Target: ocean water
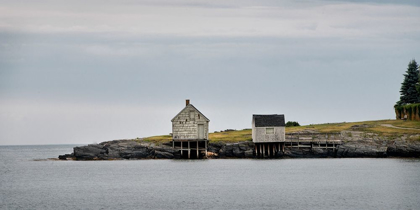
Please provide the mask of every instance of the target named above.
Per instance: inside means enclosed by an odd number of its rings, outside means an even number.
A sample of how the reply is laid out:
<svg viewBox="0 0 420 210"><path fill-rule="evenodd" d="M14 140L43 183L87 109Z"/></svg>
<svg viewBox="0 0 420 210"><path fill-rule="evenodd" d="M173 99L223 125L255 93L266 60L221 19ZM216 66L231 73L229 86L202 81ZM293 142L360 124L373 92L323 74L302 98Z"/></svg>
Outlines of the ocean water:
<svg viewBox="0 0 420 210"><path fill-rule="evenodd" d="M295 209L420 209L420 159L289 159L267 160L234 159L218 160L140 160L106 161L54 161L45 159L56 157L60 154L71 153L73 145L53 146L0 146L0 209Z"/></svg>

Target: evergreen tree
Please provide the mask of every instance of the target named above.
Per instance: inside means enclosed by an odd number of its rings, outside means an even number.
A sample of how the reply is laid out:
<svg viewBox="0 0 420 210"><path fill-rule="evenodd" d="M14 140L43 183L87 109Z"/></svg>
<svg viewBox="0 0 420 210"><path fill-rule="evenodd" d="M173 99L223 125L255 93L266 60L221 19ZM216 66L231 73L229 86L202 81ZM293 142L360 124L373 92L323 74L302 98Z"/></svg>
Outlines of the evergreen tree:
<svg viewBox="0 0 420 210"><path fill-rule="evenodd" d="M415 103L419 103L420 101L420 97L419 93L417 89L419 82L419 74L418 65L414 59L409 62L407 70L405 75L404 73L404 80L401 87L400 94L401 94L399 103L398 101L396 105L401 105Z"/></svg>
<svg viewBox="0 0 420 210"><path fill-rule="evenodd" d="M417 91L420 95L420 66L418 66L419 78L419 79L418 83L416 87L417 87Z"/></svg>

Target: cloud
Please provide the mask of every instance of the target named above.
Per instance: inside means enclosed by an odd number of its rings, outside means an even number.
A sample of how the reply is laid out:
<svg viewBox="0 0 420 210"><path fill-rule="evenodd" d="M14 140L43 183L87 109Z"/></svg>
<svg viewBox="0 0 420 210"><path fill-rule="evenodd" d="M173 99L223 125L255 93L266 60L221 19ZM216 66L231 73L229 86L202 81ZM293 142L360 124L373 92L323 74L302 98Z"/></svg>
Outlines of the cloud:
<svg viewBox="0 0 420 210"><path fill-rule="evenodd" d="M417 25L419 18L418 7L408 4L361 3L350 1L240 1L203 1L199 3L192 1L42 1L16 1L1 1L0 19L0 144L22 143L91 143L116 138L156 135L170 132L170 119L182 108L184 99L188 98L212 120L211 130L249 127L250 116L254 113L285 113L287 119L297 121L301 124L393 118L392 106L398 98L398 91L407 63L419 53L420 35ZM373 104L376 110L366 109Z"/></svg>
<svg viewBox="0 0 420 210"><path fill-rule="evenodd" d="M73 3L65 7L56 3L39 6L41 4L24 6L6 5L0 8L0 29L4 31L18 31L38 33L95 33L116 34L120 36L148 36L152 35L195 36L265 36L288 37L380 37L401 34L419 33L419 29L410 26L415 25L420 17L417 7L408 5L386 4L327 3L322 3L305 7L295 7L274 5L269 1L270 5L263 6L253 5L249 3L237 4L232 7L220 7L215 3L216 7L206 6L214 4L209 2L203 3L205 6L191 7L187 5L202 5L187 1L182 1L178 4L170 3L165 1L155 4L148 1L134 4L130 1L126 3L116 4L113 1L94 6L92 2L82 8L76 7L77 3Z"/></svg>

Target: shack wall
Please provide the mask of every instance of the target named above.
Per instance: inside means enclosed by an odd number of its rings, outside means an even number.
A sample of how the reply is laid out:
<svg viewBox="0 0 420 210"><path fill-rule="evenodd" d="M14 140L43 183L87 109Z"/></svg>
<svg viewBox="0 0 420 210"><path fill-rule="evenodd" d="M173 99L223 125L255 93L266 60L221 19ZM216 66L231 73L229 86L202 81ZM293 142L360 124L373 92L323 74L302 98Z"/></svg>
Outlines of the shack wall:
<svg viewBox="0 0 420 210"><path fill-rule="evenodd" d="M187 140L198 139L198 125L203 123L204 127L204 139L208 139L209 125L209 123L204 116L197 111L193 106L187 106L172 122L172 132L173 138L174 140L179 139L185 139Z"/></svg>
<svg viewBox="0 0 420 210"><path fill-rule="evenodd" d="M253 127L252 131L253 141L254 143L273 142L284 142L285 140L285 127ZM274 128L274 133L272 134L266 134L266 128Z"/></svg>

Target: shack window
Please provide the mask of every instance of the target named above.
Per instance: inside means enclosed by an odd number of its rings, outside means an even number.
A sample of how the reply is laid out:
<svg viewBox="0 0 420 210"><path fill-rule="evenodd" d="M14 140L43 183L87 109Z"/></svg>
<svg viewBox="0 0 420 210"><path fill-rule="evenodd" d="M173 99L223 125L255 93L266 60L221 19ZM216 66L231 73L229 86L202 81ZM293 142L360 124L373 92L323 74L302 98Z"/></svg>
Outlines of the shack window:
<svg viewBox="0 0 420 210"><path fill-rule="evenodd" d="M266 128L266 134L274 134L274 128Z"/></svg>
<svg viewBox="0 0 420 210"><path fill-rule="evenodd" d="M190 111L190 120L194 120L195 116L195 115L194 111Z"/></svg>

